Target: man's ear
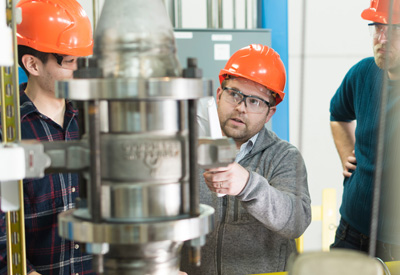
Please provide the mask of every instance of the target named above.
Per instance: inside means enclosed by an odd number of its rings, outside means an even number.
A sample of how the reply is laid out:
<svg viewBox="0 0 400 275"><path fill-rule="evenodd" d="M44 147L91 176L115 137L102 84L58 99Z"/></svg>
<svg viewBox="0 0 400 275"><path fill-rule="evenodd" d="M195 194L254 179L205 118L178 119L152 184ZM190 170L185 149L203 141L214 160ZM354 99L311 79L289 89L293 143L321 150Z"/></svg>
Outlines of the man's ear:
<svg viewBox="0 0 400 275"><path fill-rule="evenodd" d="M216 101L217 105L218 104L222 93L223 91L224 90L220 87L219 86L217 90Z"/></svg>
<svg viewBox="0 0 400 275"><path fill-rule="evenodd" d="M276 106L272 106L272 108L271 106L265 122L266 123L270 120L276 111Z"/></svg>
<svg viewBox="0 0 400 275"><path fill-rule="evenodd" d="M29 73L30 75L37 76L39 75L39 66L38 62L40 62L41 63L39 59L38 58L33 56L34 55L25 54L21 59L24 66Z"/></svg>

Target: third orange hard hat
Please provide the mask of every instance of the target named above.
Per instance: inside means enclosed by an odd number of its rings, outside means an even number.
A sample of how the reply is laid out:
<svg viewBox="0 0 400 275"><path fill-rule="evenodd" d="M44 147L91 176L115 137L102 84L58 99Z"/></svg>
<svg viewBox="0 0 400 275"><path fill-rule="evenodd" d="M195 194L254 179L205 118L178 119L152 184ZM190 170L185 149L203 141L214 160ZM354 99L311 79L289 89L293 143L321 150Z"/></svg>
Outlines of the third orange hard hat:
<svg viewBox="0 0 400 275"><path fill-rule="evenodd" d="M93 51L93 44L92 29L90 21L86 13L80 4L75 0L20 0L16 6L22 9L22 22L17 25L17 35L18 45L22 45L27 46L42 52L53 53L76 56L84 56L91 55Z"/></svg>
<svg viewBox="0 0 400 275"><path fill-rule="evenodd" d="M239 50L232 55L225 66L225 68L220 71L219 77L220 83L229 75L248 79L260 84L277 94L276 100L276 104L279 104L283 99L285 94L284 91L286 80L286 73L284 65L278 53L271 48L260 44L253 44Z"/></svg>
<svg viewBox="0 0 400 275"><path fill-rule="evenodd" d="M366 20L384 24L389 24L390 12L390 0L371 0L370 7L366 9L362 12L361 17ZM393 0L392 19L392 24L400 24L400 0Z"/></svg>

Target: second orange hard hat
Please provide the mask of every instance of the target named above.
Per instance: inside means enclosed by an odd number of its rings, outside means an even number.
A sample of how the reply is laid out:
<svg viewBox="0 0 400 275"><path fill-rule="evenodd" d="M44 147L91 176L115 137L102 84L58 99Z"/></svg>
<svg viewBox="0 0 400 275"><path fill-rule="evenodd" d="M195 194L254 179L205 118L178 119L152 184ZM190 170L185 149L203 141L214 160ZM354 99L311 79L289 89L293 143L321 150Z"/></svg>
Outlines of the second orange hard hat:
<svg viewBox="0 0 400 275"><path fill-rule="evenodd" d="M18 45L22 45L27 46L42 52L53 53L76 56L84 56L91 55L93 51L93 39L91 23L86 13L80 4L75 0L20 0L16 6L22 9L22 22L17 25L17 37Z"/></svg>
<svg viewBox="0 0 400 275"><path fill-rule="evenodd" d="M390 0L371 0L370 7L364 10L361 15L363 19L379 23L385 24L389 24L390 12ZM400 24L400 0L393 0L392 13L392 24Z"/></svg>
<svg viewBox="0 0 400 275"><path fill-rule="evenodd" d="M283 99L285 94L284 90L286 82L286 73L284 65L278 53L271 48L260 44L253 44L239 50L232 55L226 64L224 69L221 70L219 76L220 84L229 75L245 78L251 80L264 86L275 93L276 93L276 104L279 104Z"/></svg>

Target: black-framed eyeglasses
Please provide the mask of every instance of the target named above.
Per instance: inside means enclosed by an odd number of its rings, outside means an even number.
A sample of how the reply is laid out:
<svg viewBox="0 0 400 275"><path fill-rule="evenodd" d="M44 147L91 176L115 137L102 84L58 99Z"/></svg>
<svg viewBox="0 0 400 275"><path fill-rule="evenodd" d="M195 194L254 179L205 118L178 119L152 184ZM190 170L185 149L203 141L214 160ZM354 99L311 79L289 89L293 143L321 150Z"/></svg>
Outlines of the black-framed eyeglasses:
<svg viewBox="0 0 400 275"><path fill-rule="evenodd" d="M383 32L387 37L387 33L389 29L389 25L380 23L373 22L375 23L370 23L368 24L370 32L370 35L374 38L379 38ZM400 38L400 24L393 24L391 30L391 37L395 39Z"/></svg>
<svg viewBox="0 0 400 275"><path fill-rule="evenodd" d="M246 108L249 113L262 113L266 111L266 109L268 113L271 106L269 102L259 97L251 95L247 95L243 93L239 90L235 88L228 87L224 87L223 90L225 95L221 97L226 101L226 102L236 106L244 102Z"/></svg>
<svg viewBox="0 0 400 275"><path fill-rule="evenodd" d="M71 56L61 55L54 53L51 54L56 58L58 64L62 67L68 69L75 69L76 67L77 57Z"/></svg>

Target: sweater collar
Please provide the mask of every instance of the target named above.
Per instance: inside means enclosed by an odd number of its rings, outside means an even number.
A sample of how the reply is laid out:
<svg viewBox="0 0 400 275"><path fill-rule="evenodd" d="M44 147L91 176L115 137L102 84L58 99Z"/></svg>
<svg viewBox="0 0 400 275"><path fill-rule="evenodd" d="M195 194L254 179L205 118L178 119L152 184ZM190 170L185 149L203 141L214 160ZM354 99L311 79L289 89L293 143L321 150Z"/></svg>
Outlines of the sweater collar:
<svg viewBox="0 0 400 275"><path fill-rule="evenodd" d="M255 143L253 148L252 153L255 153L259 151L263 150L268 147L275 143L279 139L278 137L273 131L269 130L265 127L258 133L258 137Z"/></svg>

